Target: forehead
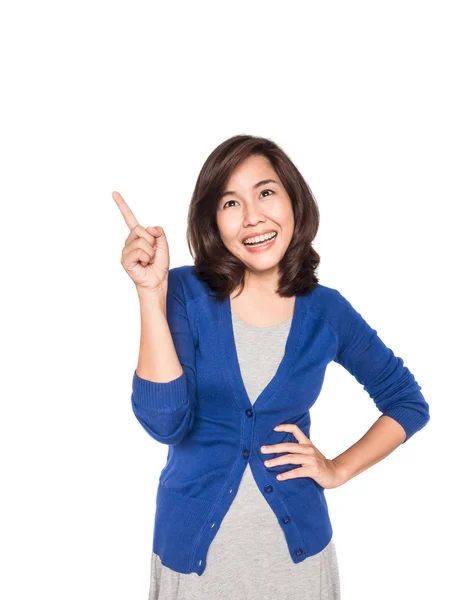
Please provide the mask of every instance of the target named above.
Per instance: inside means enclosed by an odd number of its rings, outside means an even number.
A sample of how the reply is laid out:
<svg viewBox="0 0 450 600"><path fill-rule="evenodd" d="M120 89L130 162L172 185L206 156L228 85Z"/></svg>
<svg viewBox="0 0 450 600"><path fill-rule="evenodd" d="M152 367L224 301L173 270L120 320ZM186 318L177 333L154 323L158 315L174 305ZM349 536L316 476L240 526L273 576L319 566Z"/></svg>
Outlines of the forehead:
<svg viewBox="0 0 450 600"><path fill-rule="evenodd" d="M279 178L269 162L265 157L257 156L252 156L241 163L233 172L230 176L219 198L231 195L237 194L241 191L244 192L248 191L253 192L263 185L269 184L274 185L281 185Z"/></svg>
<svg viewBox="0 0 450 600"><path fill-rule="evenodd" d="M270 178L277 179L276 174L269 160L264 156L256 155L258 156L250 156L239 164L230 175L227 183L227 187L231 185L249 187L257 181L266 178Z"/></svg>

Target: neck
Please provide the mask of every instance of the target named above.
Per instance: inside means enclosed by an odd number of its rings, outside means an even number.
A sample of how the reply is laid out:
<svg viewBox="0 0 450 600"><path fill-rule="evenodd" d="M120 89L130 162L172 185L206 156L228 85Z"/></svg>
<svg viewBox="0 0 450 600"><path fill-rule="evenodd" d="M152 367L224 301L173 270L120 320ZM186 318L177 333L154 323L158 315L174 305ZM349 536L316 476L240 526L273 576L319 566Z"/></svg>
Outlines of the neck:
<svg viewBox="0 0 450 600"><path fill-rule="evenodd" d="M261 273L257 273L246 271L244 281L244 291L247 293L268 296L273 296L276 292L278 285L278 280L279 274L276 268L269 271Z"/></svg>

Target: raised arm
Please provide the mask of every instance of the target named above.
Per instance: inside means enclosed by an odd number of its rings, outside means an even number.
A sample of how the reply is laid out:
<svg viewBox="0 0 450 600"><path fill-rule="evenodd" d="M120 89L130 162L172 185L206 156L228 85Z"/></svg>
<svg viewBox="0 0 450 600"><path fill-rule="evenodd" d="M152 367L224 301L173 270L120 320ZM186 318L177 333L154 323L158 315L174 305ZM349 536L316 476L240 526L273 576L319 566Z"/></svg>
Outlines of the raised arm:
<svg viewBox="0 0 450 600"><path fill-rule="evenodd" d="M157 441L171 445L179 443L191 430L194 422L196 403L195 344L190 327L181 281L173 270L169 270L167 290L167 294L162 292L160 297L139 293L141 320L141 338L138 365L133 377L132 386L132 406L135 416L150 436Z"/></svg>
<svg viewBox="0 0 450 600"><path fill-rule="evenodd" d="M196 402L195 348L190 329L183 289L175 269L169 270L170 259L168 243L163 228L159 226L145 228L140 225L130 208L121 195L116 191L111 194L130 231L122 251L121 264L136 286L140 303L141 331L138 365L134 373L132 384L132 407L135 415L148 434L159 442L172 445L179 443L193 427Z"/></svg>

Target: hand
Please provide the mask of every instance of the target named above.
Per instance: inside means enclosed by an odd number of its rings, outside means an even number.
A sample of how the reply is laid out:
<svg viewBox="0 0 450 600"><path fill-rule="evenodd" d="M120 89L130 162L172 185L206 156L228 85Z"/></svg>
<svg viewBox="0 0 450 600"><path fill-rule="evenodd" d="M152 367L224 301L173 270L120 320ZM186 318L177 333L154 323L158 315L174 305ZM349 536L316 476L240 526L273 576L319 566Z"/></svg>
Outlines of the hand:
<svg viewBox="0 0 450 600"><path fill-rule="evenodd" d="M329 489L342 485L345 481L338 467L331 459L327 459L312 443L311 441L296 424L281 424L273 429L277 431L286 431L292 433L299 443L292 443L290 442L270 445L261 448L261 452L268 454L282 452L290 452L290 453L264 462L265 466L270 467L287 464L303 465L301 467L287 471L278 475L277 479L282 480L303 477L309 477L313 479L324 488Z"/></svg>
<svg viewBox="0 0 450 600"><path fill-rule="evenodd" d="M121 264L135 284L138 290L153 292L161 288L167 283L170 259L167 240L163 228L159 226L145 228L140 225L129 207L121 195L115 191L112 195L130 230L130 233L125 241L125 245L122 251Z"/></svg>

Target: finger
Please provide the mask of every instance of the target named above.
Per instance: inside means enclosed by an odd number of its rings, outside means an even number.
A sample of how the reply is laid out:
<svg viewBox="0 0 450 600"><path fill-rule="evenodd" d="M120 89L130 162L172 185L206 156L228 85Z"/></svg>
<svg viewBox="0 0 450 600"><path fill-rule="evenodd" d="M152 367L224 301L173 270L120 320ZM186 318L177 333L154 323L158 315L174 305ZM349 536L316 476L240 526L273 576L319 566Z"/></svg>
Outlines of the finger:
<svg viewBox="0 0 450 600"><path fill-rule="evenodd" d="M124 219L130 230L132 230L139 224L136 218L131 210L121 195L116 191L112 192L112 196L120 210L124 218Z"/></svg>
<svg viewBox="0 0 450 600"><path fill-rule="evenodd" d="M302 452L311 453L314 451L311 444L303 444L295 442L282 442L284 443L275 444L261 448L261 453L265 454L284 452Z"/></svg>
<svg viewBox="0 0 450 600"><path fill-rule="evenodd" d="M142 249L138 249L138 253L137 256L139 261L144 267L148 265L149 263L153 262L153 256L150 255Z"/></svg>
<svg viewBox="0 0 450 600"><path fill-rule="evenodd" d="M133 229L129 234L125 241L125 245L129 244L133 241L139 238L143 238L153 247L156 242L155 237L150 233L143 226L139 225Z"/></svg>
<svg viewBox="0 0 450 600"><path fill-rule="evenodd" d="M150 245L148 241L142 238L138 238L133 241L128 245L124 247L123 252L123 256L129 256L133 252L140 249L147 254L152 260L155 255L155 250L152 245Z"/></svg>
<svg viewBox="0 0 450 600"><path fill-rule="evenodd" d="M310 456L303 454L287 454L282 456L267 460L265 460L263 464L267 467L271 468L277 466L288 464L295 464L297 465L310 464L311 460Z"/></svg>
<svg viewBox="0 0 450 600"><path fill-rule="evenodd" d="M142 265L142 266L146 266L153 261L153 256L151 256L141 248L138 248L126 253L122 254L122 264L135 264L139 261Z"/></svg>
<svg viewBox="0 0 450 600"><path fill-rule="evenodd" d="M305 467L295 468L281 473L276 475L276 480L286 480L298 478L308 477L312 478L313 472Z"/></svg>
<svg viewBox="0 0 450 600"><path fill-rule="evenodd" d="M298 425L289 423L285 423L277 426L273 429L276 431L284 431L292 433L296 439L300 443L304 443L306 444L311 443L311 440L306 436Z"/></svg>
<svg viewBox="0 0 450 600"><path fill-rule="evenodd" d="M151 227L147 227L146 229L151 235L155 237L155 238L160 237L163 235L163 231L161 227L159 226L153 226Z"/></svg>

